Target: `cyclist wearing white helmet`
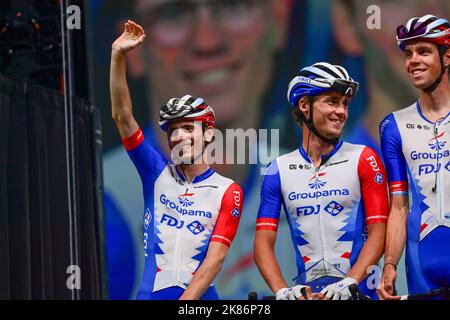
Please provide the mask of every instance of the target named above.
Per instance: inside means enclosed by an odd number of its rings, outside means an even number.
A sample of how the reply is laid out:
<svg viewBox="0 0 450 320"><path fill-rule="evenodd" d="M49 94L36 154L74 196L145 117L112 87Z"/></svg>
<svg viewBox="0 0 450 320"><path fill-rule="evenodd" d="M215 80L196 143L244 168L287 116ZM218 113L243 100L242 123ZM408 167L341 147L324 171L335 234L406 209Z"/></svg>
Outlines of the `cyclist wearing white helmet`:
<svg viewBox="0 0 450 320"><path fill-rule="evenodd" d="M447 20L429 14L424 16L412 18L405 24L397 28L397 43L405 55L405 66L411 82L419 91L419 99L409 107L392 113L381 122L380 127L381 142L383 155L387 168L389 186L391 197L391 207L387 230L387 234L384 271L378 292L382 299L401 299L395 294L396 268L406 243L406 259L408 290L410 294L423 293L441 287L450 287L450 149L449 145L450 125L450 89L449 76L450 54L450 25ZM412 200L412 207L409 206L409 195Z"/></svg>
<svg viewBox="0 0 450 320"><path fill-rule="evenodd" d="M299 149L279 157L271 163L267 169L262 182L261 201L258 213L254 249L255 260L263 277L278 299L295 299L312 298L340 300L353 298L351 286L356 284L364 294L376 298L375 290L364 280L368 274L368 267L377 263L383 253L388 207L387 189L384 168L377 154L367 146L350 144L342 141L340 136L348 115L348 104L357 91L358 85L341 66L321 62L302 69L290 83L287 95L295 119L301 124L303 139ZM292 239L296 253L298 273L293 286L289 286L283 277L275 256L274 247L280 212L283 205L290 226Z"/></svg>
<svg viewBox="0 0 450 320"><path fill-rule="evenodd" d="M187 95L180 98L171 98L160 110L159 123L162 130L167 132L169 146L172 151L176 150L176 164L164 160L161 154L155 151L146 140L132 113L132 104L126 81L125 66L125 55L144 41L145 36L143 28L129 20L125 25L125 31L112 45L110 85L113 118L129 156L136 167L142 180L144 201L143 234L145 261L143 279L136 299L219 299L216 290L212 283L221 268L237 229L243 205L242 190L235 182L216 173L207 163L204 152L206 144L212 140L215 116L212 109L203 99Z"/></svg>

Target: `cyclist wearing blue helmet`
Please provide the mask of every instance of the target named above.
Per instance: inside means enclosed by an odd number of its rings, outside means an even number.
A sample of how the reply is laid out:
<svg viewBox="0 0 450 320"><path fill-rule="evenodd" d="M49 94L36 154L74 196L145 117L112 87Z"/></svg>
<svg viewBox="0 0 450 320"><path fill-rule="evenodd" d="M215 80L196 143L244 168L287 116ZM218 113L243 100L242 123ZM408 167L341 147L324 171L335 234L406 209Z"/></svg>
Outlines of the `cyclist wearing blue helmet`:
<svg viewBox="0 0 450 320"><path fill-rule="evenodd" d="M354 296L350 288L355 283L364 294L375 298L375 284L363 280L368 276L369 266L376 264L383 253L386 223L388 214L388 201L385 171L378 154L366 146L350 144L342 141L340 136L348 116L348 104L357 91L358 85L341 66L320 62L304 68L290 82L287 94L294 118L301 124L303 138L301 147L274 160L266 170L262 183L261 200L257 218L254 253L256 263L263 277L278 299L291 300L309 298L341 300L350 299ZM283 205L290 227L292 240L295 248L298 274L293 285L288 285L283 276L275 256L274 247L280 212Z"/></svg>

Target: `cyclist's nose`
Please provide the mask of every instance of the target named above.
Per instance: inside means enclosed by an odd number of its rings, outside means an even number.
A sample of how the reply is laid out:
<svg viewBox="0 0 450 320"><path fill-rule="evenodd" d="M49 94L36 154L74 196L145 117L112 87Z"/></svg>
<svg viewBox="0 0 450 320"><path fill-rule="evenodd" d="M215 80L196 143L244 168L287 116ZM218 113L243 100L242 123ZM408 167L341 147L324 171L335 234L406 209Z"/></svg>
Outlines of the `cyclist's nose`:
<svg viewBox="0 0 450 320"><path fill-rule="evenodd" d="M409 60L409 63L412 64L418 64L420 61L420 55L415 51L413 51Z"/></svg>
<svg viewBox="0 0 450 320"><path fill-rule="evenodd" d="M340 102L335 110L335 114L336 114L343 119L346 118L348 112L348 108L347 105L342 102L341 103Z"/></svg>
<svg viewBox="0 0 450 320"><path fill-rule="evenodd" d="M194 28L192 44L196 52L202 53L206 53L206 54L220 50L223 46L225 38L223 32L221 32L218 18L215 18L210 8L203 7L199 10L196 24Z"/></svg>

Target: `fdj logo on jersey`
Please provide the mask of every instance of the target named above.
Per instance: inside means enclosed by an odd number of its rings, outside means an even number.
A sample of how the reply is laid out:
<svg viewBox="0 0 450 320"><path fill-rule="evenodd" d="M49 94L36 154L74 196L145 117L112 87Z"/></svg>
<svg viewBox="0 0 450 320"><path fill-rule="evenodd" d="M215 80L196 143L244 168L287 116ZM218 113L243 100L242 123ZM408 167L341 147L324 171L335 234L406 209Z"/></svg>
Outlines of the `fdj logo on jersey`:
<svg viewBox="0 0 450 320"><path fill-rule="evenodd" d="M344 210L344 208L342 205L335 201L331 201L324 209L326 212L333 216L336 216Z"/></svg>
<svg viewBox="0 0 450 320"><path fill-rule="evenodd" d="M152 216L149 208L147 208L145 212L144 219L144 226L146 230L147 230L152 218Z"/></svg>
<svg viewBox="0 0 450 320"><path fill-rule="evenodd" d="M163 215L160 222L162 223L160 224L165 224L171 227L175 227L179 229L183 227L184 223L184 221L179 221L175 218L166 214L163 214Z"/></svg>
<svg viewBox="0 0 450 320"><path fill-rule="evenodd" d="M440 163L436 166L433 164L425 164L419 165L419 176L423 174L426 174L435 173L439 172L442 166L442 164ZM444 169L450 172L450 161L445 164Z"/></svg>
<svg viewBox="0 0 450 320"><path fill-rule="evenodd" d="M419 176L426 174L435 173L439 172L442 166L442 163L439 163L436 165L435 161L440 159L450 157L450 150L444 150L440 152L446 145L447 141L439 140L444 136L445 132L444 132L439 135L429 140L428 146L435 152L426 152L422 153L414 151L411 152L411 159L414 160L429 160L427 159L433 160L434 163L424 164L420 164L418 168L418 172ZM450 171L450 162L446 162L448 163L443 166L448 171Z"/></svg>
<svg viewBox="0 0 450 320"><path fill-rule="evenodd" d="M203 225L198 221L195 221L187 225L188 230L192 232L195 236L196 235L204 231L205 229Z"/></svg>
<svg viewBox="0 0 450 320"><path fill-rule="evenodd" d="M311 206L305 206L299 207L296 209L297 213L297 216L304 215L304 216L308 216L314 214L318 214L320 211L320 205L315 206L317 207Z"/></svg>
<svg viewBox="0 0 450 320"><path fill-rule="evenodd" d="M184 221L179 221L175 218L164 213L161 219L161 224L165 224L171 227L176 227L174 228L181 229L184 225ZM195 235L199 234L205 230L205 227L197 220L187 225L186 228Z"/></svg>

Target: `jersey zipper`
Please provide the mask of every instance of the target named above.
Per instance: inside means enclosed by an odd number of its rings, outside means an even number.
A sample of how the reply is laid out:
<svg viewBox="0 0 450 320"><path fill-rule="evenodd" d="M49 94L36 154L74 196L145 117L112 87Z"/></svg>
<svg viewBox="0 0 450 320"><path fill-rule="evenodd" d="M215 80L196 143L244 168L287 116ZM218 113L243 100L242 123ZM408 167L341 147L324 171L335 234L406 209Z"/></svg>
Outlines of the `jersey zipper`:
<svg viewBox="0 0 450 320"><path fill-rule="evenodd" d="M439 157L439 153L446 151L444 150L440 150L438 149L437 159L438 163L436 170L438 170L437 175L437 180L438 178L437 184L438 184L437 188L437 192L436 196L437 200L437 204L436 208L439 208L439 224L441 224L446 220L445 217L444 195L443 173L445 169L444 166L444 161L442 161ZM440 130L442 122L436 126L437 135L439 135L441 130Z"/></svg>
<svg viewBox="0 0 450 320"><path fill-rule="evenodd" d="M324 270L326 270L326 261L325 256L326 258L326 254L325 249L326 251L325 244L324 229L322 215L322 202L320 198L319 202L320 206L320 210L318 214L319 218L319 225L321 236L320 234L322 253L322 257ZM316 173L319 173L321 168L321 167L315 169Z"/></svg>
<svg viewBox="0 0 450 320"><path fill-rule="evenodd" d="M176 270L175 268L176 279L177 283L181 283L184 285L186 285L182 280L179 273L180 272L180 268L182 252L182 240L180 243L180 240L182 232L182 228L179 228L177 232L176 247ZM185 189L184 194L188 193L190 188L192 187L191 184L186 181L182 187L186 187L186 191ZM183 228L184 226L184 221L182 213L179 218L180 223L183 222Z"/></svg>

